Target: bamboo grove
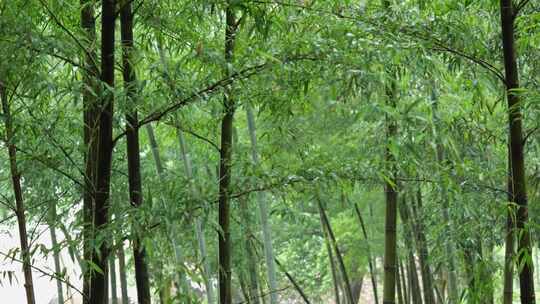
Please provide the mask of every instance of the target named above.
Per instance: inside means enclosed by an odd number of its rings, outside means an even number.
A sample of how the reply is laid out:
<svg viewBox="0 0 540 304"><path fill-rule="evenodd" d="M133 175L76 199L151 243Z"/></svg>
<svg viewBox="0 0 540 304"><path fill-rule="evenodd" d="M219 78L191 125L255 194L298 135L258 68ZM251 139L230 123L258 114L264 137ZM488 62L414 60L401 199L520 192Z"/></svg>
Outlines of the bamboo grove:
<svg viewBox="0 0 540 304"><path fill-rule="evenodd" d="M0 0L0 89L1 111L0 224L1 285L2 303L167 304L297 303L374 304L535 303L540 282L538 271L540 175L540 2L527 0L379 0L202 0L182 1L131 0L73 1L44 0Z"/></svg>

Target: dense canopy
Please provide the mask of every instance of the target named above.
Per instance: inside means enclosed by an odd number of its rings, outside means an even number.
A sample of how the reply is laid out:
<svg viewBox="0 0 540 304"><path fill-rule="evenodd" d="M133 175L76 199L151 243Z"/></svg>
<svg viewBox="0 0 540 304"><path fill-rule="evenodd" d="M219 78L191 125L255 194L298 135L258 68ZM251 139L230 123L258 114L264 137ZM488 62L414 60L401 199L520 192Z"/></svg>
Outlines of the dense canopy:
<svg viewBox="0 0 540 304"><path fill-rule="evenodd" d="M8 0L0 2L0 163L0 256L0 294L6 303L163 304L183 303L230 304L326 303L357 304L534 303L539 288L538 261L540 206L540 2L527 0L378 0L188 0L79 0Z"/></svg>

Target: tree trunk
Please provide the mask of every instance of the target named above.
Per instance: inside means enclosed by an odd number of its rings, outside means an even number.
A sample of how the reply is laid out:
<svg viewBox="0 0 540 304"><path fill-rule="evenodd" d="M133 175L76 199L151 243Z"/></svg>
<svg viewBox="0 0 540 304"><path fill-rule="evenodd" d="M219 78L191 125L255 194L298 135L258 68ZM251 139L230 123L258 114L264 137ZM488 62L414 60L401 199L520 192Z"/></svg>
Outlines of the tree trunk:
<svg viewBox="0 0 540 304"><path fill-rule="evenodd" d="M129 304L128 292L127 288L127 277L125 261L125 254L124 249L123 242L117 245L119 250L118 251L119 271L120 285L122 300L122 304ZM151 302L143 302L145 301L138 300L139 304L148 304ZM136 288L139 289L139 287ZM137 282L137 277L136 280Z"/></svg>
<svg viewBox="0 0 540 304"><path fill-rule="evenodd" d="M336 304L340 304L340 293L339 286L340 284L338 275L336 267L331 245L329 241L328 240L326 229L321 214L321 228L323 229L325 244L327 250L328 258L331 270L332 277L334 289L335 297Z"/></svg>
<svg viewBox="0 0 540 304"><path fill-rule="evenodd" d="M247 226L245 234L246 237L245 242L247 258L246 258L248 273L249 271L249 294L251 299L250 303L256 304L260 304L260 296L258 292L259 288L259 271L256 258L256 253L253 246L251 239L253 234L248 226L252 225L244 224ZM245 204L246 209L242 210L246 213L247 209L247 204Z"/></svg>
<svg viewBox="0 0 540 304"><path fill-rule="evenodd" d="M442 303L446 302L444 300L443 293L444 291L441 292L438 286L436 285L438 284L434 284L435 293L437 298L436 298L438 302L438 303Z"/></svg>
<svg viewBox="0 0 540 304"><path fill-rule="evenodd" d="M409 212L404 199L401 199L399 206L399 211L400 215L404 228L403 232L404 234L404 242L407 248L408 254L408 268L410 292L413 304L421 304L422 302L421 291L417 272L416 268L416 264L414 254L414 239L412 235L412 225L409 219Z"/></svg>
<svg viewBox="0 0 540 304"><path fill-rule="evenodd" d="M363 273L359 279L352 282L352 287L351 285L352 290L353 300L354 300L353 304L358 304L360 299L360 296L362 291L363 283L363 278L364 276Z"/></svg>
<svg viewBox="0 0 540 304"><path fill-rule="evenodd" d="M516 207L513 202L513 189L511 173L511 159L508 154L508 167L507 188L508 193L507 216L506 226L504 270L503 304L513 304L513 283L514 265L513 263L515 243L515 231L516 225L515 221L516 217Z"/></svg>
<svg viewBox="0 0 540 304"><path fill-rule="evenodd" d="M243 302L249 304L251 303L251 299L250 294L247 287L246 288L246 283L245 274L244 270L239 270L237 276L238 276L238 280L243 299ZM233 299L236 298L236 294L234 297L233 295Z"/></svg>
<svg viewBox="0 0 540 304"><path fill-rule="evenodd" d="M396 273L397 279L396 284L397 288L398 302L399 304L403 304L405 303L401 283L400 284L401 280L402 273L400 273L400 270L399 265L396 269Z"/></svg>
<svg viewBox="0 0 540 304"><path fill-rule="evenodd" d="M124 87L131 109L126 116L126 135L128 167L128 181L130 202L135 208L139 208L143 204L140 162L140 149L139 138L138 117L136 109L137 90L136 75L132 65L134 41L133 34L133 14L130 2L123 4L120 14L121 22L122 58ZM135 235L133 241L133 252L138 303L141 304L151 304L151 298L148 265L146 251L142 243L142 239L140 235ZM123 302L128 299L124 300L124 295L122 295Z"/></svg>
<svg viewBox="0 0 540 304"><path fill-rule="evenodd" d="M392 141L396 140L397 130L396 123L387 116L386 121L387 127L386 131L387 141L387 146L385 150L385 158L388 169L388 177L385 183L386 206L385 221L384 273L383 300L383 304L391 304L395 303L396 291L397 235L396 237L397 215L397 201L398 197L396 176L397 172L396 164L396 160L389 147ZM393 79L391 84L387 85L386 91L388 102L392 107L396 108L395 97L395 83Z"/></svg>
<svg viewBox="0 0 540 304"><path fill-rule="evenodd" d="M263 286L263 284L259 284L259 293L260 295L264 295L265 294L265 290ZM261 299L261 303L264 304L268 304L267 299L263 296L259 299ZM262 280L264 281L263 278Z"/></svg>
<svg viewBox="0 0 540 304"><path fill-rule="evenodd" d="M385 232L384 276L383 295L383 304L390 304L395 303L396 273L396 259L397 255L396 236L396 217L397 192L391 182L387 182L385 186L386 200Z"/></svg>
<svg viewBox="0 0 540 304"><path fill-rule="evenodd" d="M468 284L469 296L470 302L473 303L480 302L479 299L480 295L477 294L476 286L477 284L475 276L475 267L476 263L475 262L474 253L469 243L461 246L462 247L464 264L467 286Z"/></svg>
<svg viewBox="0 0 540 304"><path fill-rule="evenodd" d="M109 88L104 88L101 95L99 115L98 116L98 141L89 143L97 146L97 160L95 206L93 214L94 225L96 234L104 233L108 222L112 152L113 107L114 99L114 66L115 34L116 0L102 0L101 59L101 81ZM90 289L89 304L108 304L108 298L106 292L108 272L107 266L109 251L107 242L101 242L97 251L93 250L90 261L102 271L92 271L90 275Z"/></svg>
<svg viewBox="0 0 540 304"><path fill-rule="evenodd" d="M276 257L274 261L276 265L281 268L281 270L294 287L301 297L306 304L310 304L310 302L307 296L303 290L298 283L290 273L286 271L286 270L277 259Z"/></svg>
<svg viewBox="0 0 540 304"><path fill-rule="evenodd" d="M448 276L448 294L449 298L448 300L450 304L457 303L459 295L459 289L458 291L454 251L455 252L454 245L451 238L445 238L444 243L446 259L446 265ZM445 157L444 147L440 139L441 134L438 134L437 126L439 125L438 104L438 97L433 84L432 85L432 98L433 104L432 109L435 123L433 129L434 136L436 140L436 145L437 161L440 166L447 164L448 162ZM449 203L447 189L446 185L442 185L440 189L442 200L442 217L444 222L449 232L451 226L449 212Z"/></svg>
<svg viewBox="0 0 540 304"><path fill-rule="evenodd" d="M515 90L519 88L519 74L516 56L515 37L515 23L516 12L512 0L500 0L502 38L505 73L505 82L507 93L509 130L510 144L508 152L511 160L511 174L513 189L511 202L515 203L518 207L516 219L516 226L518 230L518 246L517 251L519 254L518 259L519 271L521 304L527 304L535 303L534 283L532 262L528 260L532 255L532 251L530 237L530 232L527 226L528 222L528 202L525 177L524 146L522 130L521 98Z"/></svg>
<svg viewBox="0 0 540 304"><path fill-rule="evenodd" d="M386 205L385 218L385 236L384 259L384 274L383 297L383 304L394 304L396 299L397 242L396 229L397 231L397 202L398 198L397 183L396 177L397 173L396 160L390 149L392 142L396 140L397 132L397 124L387 113L385 118L386 124L386 136L385 159L387 171L387 178L384 184ZM395 97L396 84L394 68L392 66L387 73L389 79L385 85L386 102L389 107L395 109L397 105ZM382 0L382 4L387 13L391 13L390 0Z"/></svg>
<svg viewBox="0 0 540 304"><path fill-rule="evenodd" d="M60 263L60 250L59 245L57 239L55 224L57 219L56 202L54 199L51 199L50 208L50 213L49 226L51 238L51 241L53 249L53 256L55 271L56 275L61 275L62 271ZM64 303L64 296L62 282L61 278L56 278L57 292L58 303Z"/></svg>
<svg viewBox="0 0 540 304"><path fill-rule="evenodd" d="M156 171L161 181L165 181L164 172L164 168L162 164L159 147L157 142L153 128L151 124L147 124L146 129L149 141L150 146L152 151L152 155L154 159L154 162L156 167Z"/></svg>
<svg viewBox="0 0 540 304"><path fill-rule="evenodd" d="M146 129L156 167L156 170L161 181L165 183L165 170L162 164L159 147L151 124L147 124ZM174 231L174 225L167 218L165 224L168 238L172 245L175 257L175 263L177 267L184 264L183 252L178 240L178 236ZM181 291L183 290L188 302L190 297L190 290L187 278L183 270L178 270L177 276L178 296L182 297ZM161 207L165 210L168 208L162 196L160 196Z"/></svg>
<svg viewBox="0 0 540 304"><path fill-rule="evenodd" d="M495 262L493 257L494 243L487 240L487 245L486 243L484 253L483 255L484 263L481 264L482 268L482 282L484 286L484 304L494 304L494 280L491 265L494 265ZM482 244L481 239L479 244Z"/></svg>
<svg viewBox="0 0 540 304"><path fill-rule="evenodd" d="M328 218L324 209L322 203L317 196L317 201L321 219L324 225L323 227L325 231L325 235L328 236L333 248L336 255L336 259L337 259L343 281L345 289L345 294L349 304L353 304L354 302L352 294L352 290L349 278L343 260L343 255L342 255L338 245L334 234Z"/></svg>
<svg viewBox="0 0 540 304"><path fill-rule="evenodd" d="M195 222L196 235L198 243L199 251L202 259L203 273L203 278L206 289L206 293L207 299L208 304L215 304L214 294L214 290L211 279L212 274L210 266L208 253L206 247L206 243L205 236L202 225L202 221L199 217Z"/></svg>
<svg viewBox="0 0 540 304"><path fill-rule="evenodd" d="M260 304L260 295L258 294L259 286L258 274L259 274L254 245L252 239L254 236L251 228L252 224L251 214L249 212L248 205L245 197L239 199L240 203L240 210L243 221L244 239L244 244L246 252L246 259L249 281L249 286L247 286L247 289L249 297L249 303Z"/></svg>
<svg viewBox="0 0 540 304"><path fill-rule="evenodd" d="M99 73L97 63L97 58L95 46L97 44L94 13L94 1L86 0L80 0L81 11L80 18L84 36L83 42L86 49L84 57L84 65L85 69L82 69L83 81L83 103L84 143L85 151L84 155L85 163L85 170L83 194L83 258L80 265L83 272L83 300L85 304L89 304L90 284L90 268L86 263L91 260L92 250L92 241L94 237L93 215L95 207L97 159L97 122L98 108L96 95L98 95L99 88L98 83Z"/></svg>
<svg viewBox="0 0 540 304"><path fill-rule="evenodd" d="M75 301L74 298L72 291L71 285L70 284L66 284L66 294L68 302L66 300L64 304L69 302L71 304L75 304L74 301ZM62 256L59 256L59 258L60 266L66 268L65 262L63 261ZM83 293L81 296L85 297L84 296Z"/></svg>
<svg viewBox="0 0 540 304"><path fill-rule="evenodd" d="M427 247L427 242L425 234L423 221L417 209L422 209L422 194L420 189L417 190L417 207L415 204L413 198L412 203L413 218L412 218L418 253L422 276L424 299L425 304L435 304L435 298L433 282L433 276L429 262L429 251Z"/></svg>
<svg viewBox="0 0 540 304"><path fill-rule="evenodd" d="M170 278L169 277L165 277L164 279L163 277L164 284L162 283L167 288L163 288L159 290L159 298L160 304L170 304L171 302L171 286L172 282Z"/></svg>
<svg viewBox="0 0 540 304"><path fill-rule="evenodd" d="M66 284L66 292L67 296L69 303L70 304L75 304L74 296L72 290L72 289L69 284ZM64 304L68 303L68 302L64 302Z"/></svg>
<svg viewBox="0 0 540 304"><path fill-rule="evenodd" d="M26 296L28 304L35 304L35 297L33 285L31 258L31 253L28 241L26 222L25 208L22 194L21 181L21 176L17 166L16 151L17 151L14 131L13 120L11 115L9 101L4 83L0 80L0 97L4 116L3 118L5 125L5 141L7 148L9 157L11 178L16 203L15 212L18 226L20 241L20 245L22 260L22 267L24 275Z"/></svg>
<svg viewBox="0 0 540 304"><path fill-rule="evenodd" d="M403 263L401 259L399 259L398 268L399 268L401 281L402 286L404 303L409 304L410 302L409 291L411 290L408 290L406 280L407 277Z"/></svg>
<svg viewBox="0 0 540 304"><path fill-rule="evenodd" d="M270 304L278 304L277 282L274 258L274 252L272 242L272 233L268 208L268 204L264 192L257 192L257 197L259 205L259 210L263 235L263 239L265 259L268 275L268 281L270 289ZM256 125L254 115L250 103L246 102L246 111L252 151L252 159L255 166L259 166L260 161L257 145Z"/></svg>
<svg viewBox="0 0 540 304"><path fill-rule="evenodd" d="M231 276L231 249L229 204L230 200L229 196L231 179L232 155L232 143L234 112L235 104L232 89L227 87L224 94L224 114L221 125L221 139L219 173L219 195L218 199L219 203L218 211L219 235L219 284L220 304L232 304ZM233 71L230 67L233 65L235 38L237 24L234 10L231 3L232 0L228 0L226 11L225 48L225 61L227 65L225 73L226 78L231 75Z"/></svg>
<svg viewBox="0 0 540 304"><path fill-rule="evenodd" d="M412 303L415 304L421 304L423 303L422 299L420 283L419 281L415 260L415 258L412 252L412 247L410 252L409 253L408 262L407 269L408 267L409 280L409 284L411 287L411 295ZM411 242L413 241L411 238Z"/></svg>
<svg viewBox="0 0 540 304"><path fill-rule="evenodd" d="M368 235L366 230L364 221L359 208L357 204L354 204L355 210L360 223L360 225L367 247L368 264L371 280L374 296L375 300L375 304L379 304L378 299L377 285L373 262L373 258L372 258Z"/></svg>
<svg viewBox="0 0 540 304"><path fill-rule="evenodd" d="M203 222L201 216L198 216L195 220L195 229L199 250L202 260L202 265L203 269L202 274L206 290L207 300L208 304L215 304L214 293L211 279L211 273L208 255L206 247L206 242L203 227ZM200 203L199 194L195 186L192 161L188 151L188 148L182 131L181 130L181 126L179 121L177 121L177 134L180 145L180 148L187 177L190 184L191 192Z"/></svg>
<svg viewBox="0 0 540 304"><path fill-rule="evenodd" d="M387 171L387 179L384 185L386 205L385 218L385 236L384 259L384 274L383 297L383 304L394 304L396 296L397 243L397 238L396 234L397 226L397 203L398 197L396 176L397 170L395 156L391 153L390 144L396 140L397 132L397 125L387 114L385 118L386 124L386 136L385 159ZM395 95L396 83L393 68L392 67L387 75L391 79L385 84L386 104L395 109L396 105ZM387 14L391 13L390 0L382 0L382 4Z"/></svg>
<svg viewBox="0 0 540 304"><path fill-rule="evenodd" d="M116 273L115 258L115 254L111 252L109 260L109 265L110 285L110 292L111 304L118 304L117 286Z"/></svg>
<svg viewBox="0 0 540 304"><path fill-rule="evenodd" d="M536 256L535 254L536 267L540 267L540 263L539 259L538 250ZM537 270L535 277L536 281L539 282L540 282L540 276L538 271ZM538 244L537 245L538 247Z"/></svg>

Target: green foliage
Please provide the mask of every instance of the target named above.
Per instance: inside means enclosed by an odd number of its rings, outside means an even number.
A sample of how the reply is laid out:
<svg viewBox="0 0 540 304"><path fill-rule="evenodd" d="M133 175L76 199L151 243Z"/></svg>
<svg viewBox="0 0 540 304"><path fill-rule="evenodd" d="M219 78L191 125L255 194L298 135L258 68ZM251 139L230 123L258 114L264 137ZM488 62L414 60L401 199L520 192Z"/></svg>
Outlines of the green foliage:
<svg viewBox="0 0 540 304"><path fill-rule="evenodd" d="M483 281L488 273L501 274L503 263L500 251L504 244L507 204L507 111L504 94L498 1L394 1L388 14L374 1L230 1L240 21L234 61L229 67L224 59L224 12L228 1L136 1L134 64L137 76L137 98L128 98L121 79L121 50L117 50L117 77L114 129L115 139L111 188L112 221L91 243L96 248L104 241L132 241L135 235L143 237L156 289L166 289L178 271L186 274L194 285L203 288L202 262L207 260L213 272L210 279L217 281L217 183L223 86L197 94L222 79L225 68L237 72L264 64L249 77L235 79L229 84L237 101L231 195L233 199L233 260L235 276L245 271L245 238L252 238L262 278L266 272L256 195L263 191L270 207L276 257L316 303L333 292L332 277L317 208L314 202L314 188L321 191L348 272L353 281L368 277L368 250L380 269L384 246L384 181L391 181L384 149L396 158L400 195L409 202L421 190L424 202L416 220L424 224L432 269L443 269L448 261L445 243L455 244L458 277ZM19 167L22 176L29 226L37 227L44 222L70 235L57 245L75 260L82 250L82 191L85 186L82 101L83 54L100 48L83 49L78 1L13 1L0 4L0 81L5 84L14 119ZM514 93L521 95L526 146L526 164L532 222L538 223L540 186L538 142L540 59L539 14L535 3L523 8L516 20L517 48L522 87ZM136 210L129 204L125 137L125 114L136 109L142 122L182 101L186 103L152 123L165 172L159 177L145 127L140 127L144 205ZM0 215L9 228L15 223L7 154L0 152L0 180ZM244 112L246 103L253 105L256 113L259 165L251 159L251 144ZM178 132L184 132L195 175L190 182L182 160ZM196 218L203 221L209 256L201 257L194 228ZM299 299L284 274L278 274L282 299ZM176 265L170 235L178 235L184 255L184 265ZM468 297L497 290L498 279L469 289ZM246 199L254 235L245 235L246 224L241 214L240 199ZM401 222L398 229L400 258L405 260L413 240L404 240ZM363 237L353 204L358 204L365 218L369 240ZM471 248L483 253L472 257L478 265L469 270L463 253ZM398 126L398 135L389 141L384 131L389 119ZM387 83L395 83L395 107L387 103ZM57 210L53 220L45 220L52 200ZM442 270L435 274L442 286L445 276ZM50 256L54 249L45 247L40 254ZM269 292L266 279L261 279L262 291ZM132 268L131 251L128 255L128 273ZM536 241L538 226L530 225ZM86 267L102 272L86 260ZM11 272L1 274L11 282ZM17 256L16 249L6 255Z"/></svg>

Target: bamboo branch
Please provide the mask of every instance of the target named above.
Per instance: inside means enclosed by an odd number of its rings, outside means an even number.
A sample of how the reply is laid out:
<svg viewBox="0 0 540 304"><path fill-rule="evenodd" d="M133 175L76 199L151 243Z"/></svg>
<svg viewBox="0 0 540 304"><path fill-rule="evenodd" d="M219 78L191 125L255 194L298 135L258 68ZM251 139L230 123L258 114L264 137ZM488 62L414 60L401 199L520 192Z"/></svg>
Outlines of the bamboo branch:
<svg viewBox="0 0 540 304"><path fill-rule="evenodd" d="M445 44L441 41L429 35L423 35L403 26L398 28L397 32L401 33L409 37L430 43L434 43L437 47L431 49L435 51L442 51L451 53L457 56L465 58L479 65L495 75L495 76L506 84L506 81L501 71L485 61L481 59ZM317 12L322 14L335 16L340 19L344 19L357 22L362 22L377 28L382 33L391 33L385 25L369 19L355 16L346 15L341 12L336 12L328 10L318 9L299 4L287 3L280 1L271 1L251 0L250 2L258 4L273 4L283 6L296 8L304 10ZM525 4L530 0L522 0Z"/></svg>
<svg viewBox="0 0 540 304"><path fill-rule="evenodd" d="M67 280L55 273L52 274L43 269L33 265L30 265L30 267L40 273L44 276L51 277L49 278L59 280L61 281L70 287L83 296L84 296L82 291L72 284ZM0 252L0 255L5 257L6 258L11 260L14 262L23 263L23 261L3 252Z"/></svg>
<svg viewBox="0 0 540 304"><path fill-rule="evenodd" d="M257 74L263 70L271 66L271 62L266 62L264 63L258 64L233 73L229 76L221 79L211 84L204 88L199 90L184 98L161 110L157 110L151 113L139 121L137 126L134 127L139 128L152 122L158 121L167 115L170 114L184 106L194 103L195 101L206 97L210 94L212 94L238 81L247 79ZM284 59L281 63L285 64L290 62L304 60L319 60L319 58L307 55L303 55ZM112 145L114 146L120 138L126 135L126 131L124 131L113 138Z"/></svg>
<svg viewBox="0 0 540 304"><path fill-rule="evenodd" d="M52 11L43 0L39 0L40 3L46 10L55 23L67 34L88 57L92 60L93 65L98 66L98 65L95 61L93 56L92 55L75 36L59 19Z"/></svg>
<svg viewBox="0 0 540 304"><path fill-rule="evenodd" d="M540 126L538 126L534 128L526 132L526 133L522 141L522 142L524 146L527 142L529 137L533 134L540 129Z"/></svg>
<svg viewBox="0 0 540 304"><path fill-rule="evenodd" d="M519 2L516 6L514 14L514 17L516 17L519 13L530 1L531 0L523 0Z"/></svg>
<svg viewBox="0 0 540 304"><path fill-rule="evenodd" d="M199 134L194 131L191 130L183 127L179 124L170 122L172 123L167 123L175 128L180 131L191 135L196 138L207 143L219 153L220 149L218 145L210 139Z"/></svg>
<svg viewBox="0 0 540 304"><path fill-rule="evenodd" d="M306 295L302 289L291 275L287 272L283 266L276 257L274 260L276 264L282 271L293 285L300 295L306 304L311 304Z"/></svg>

